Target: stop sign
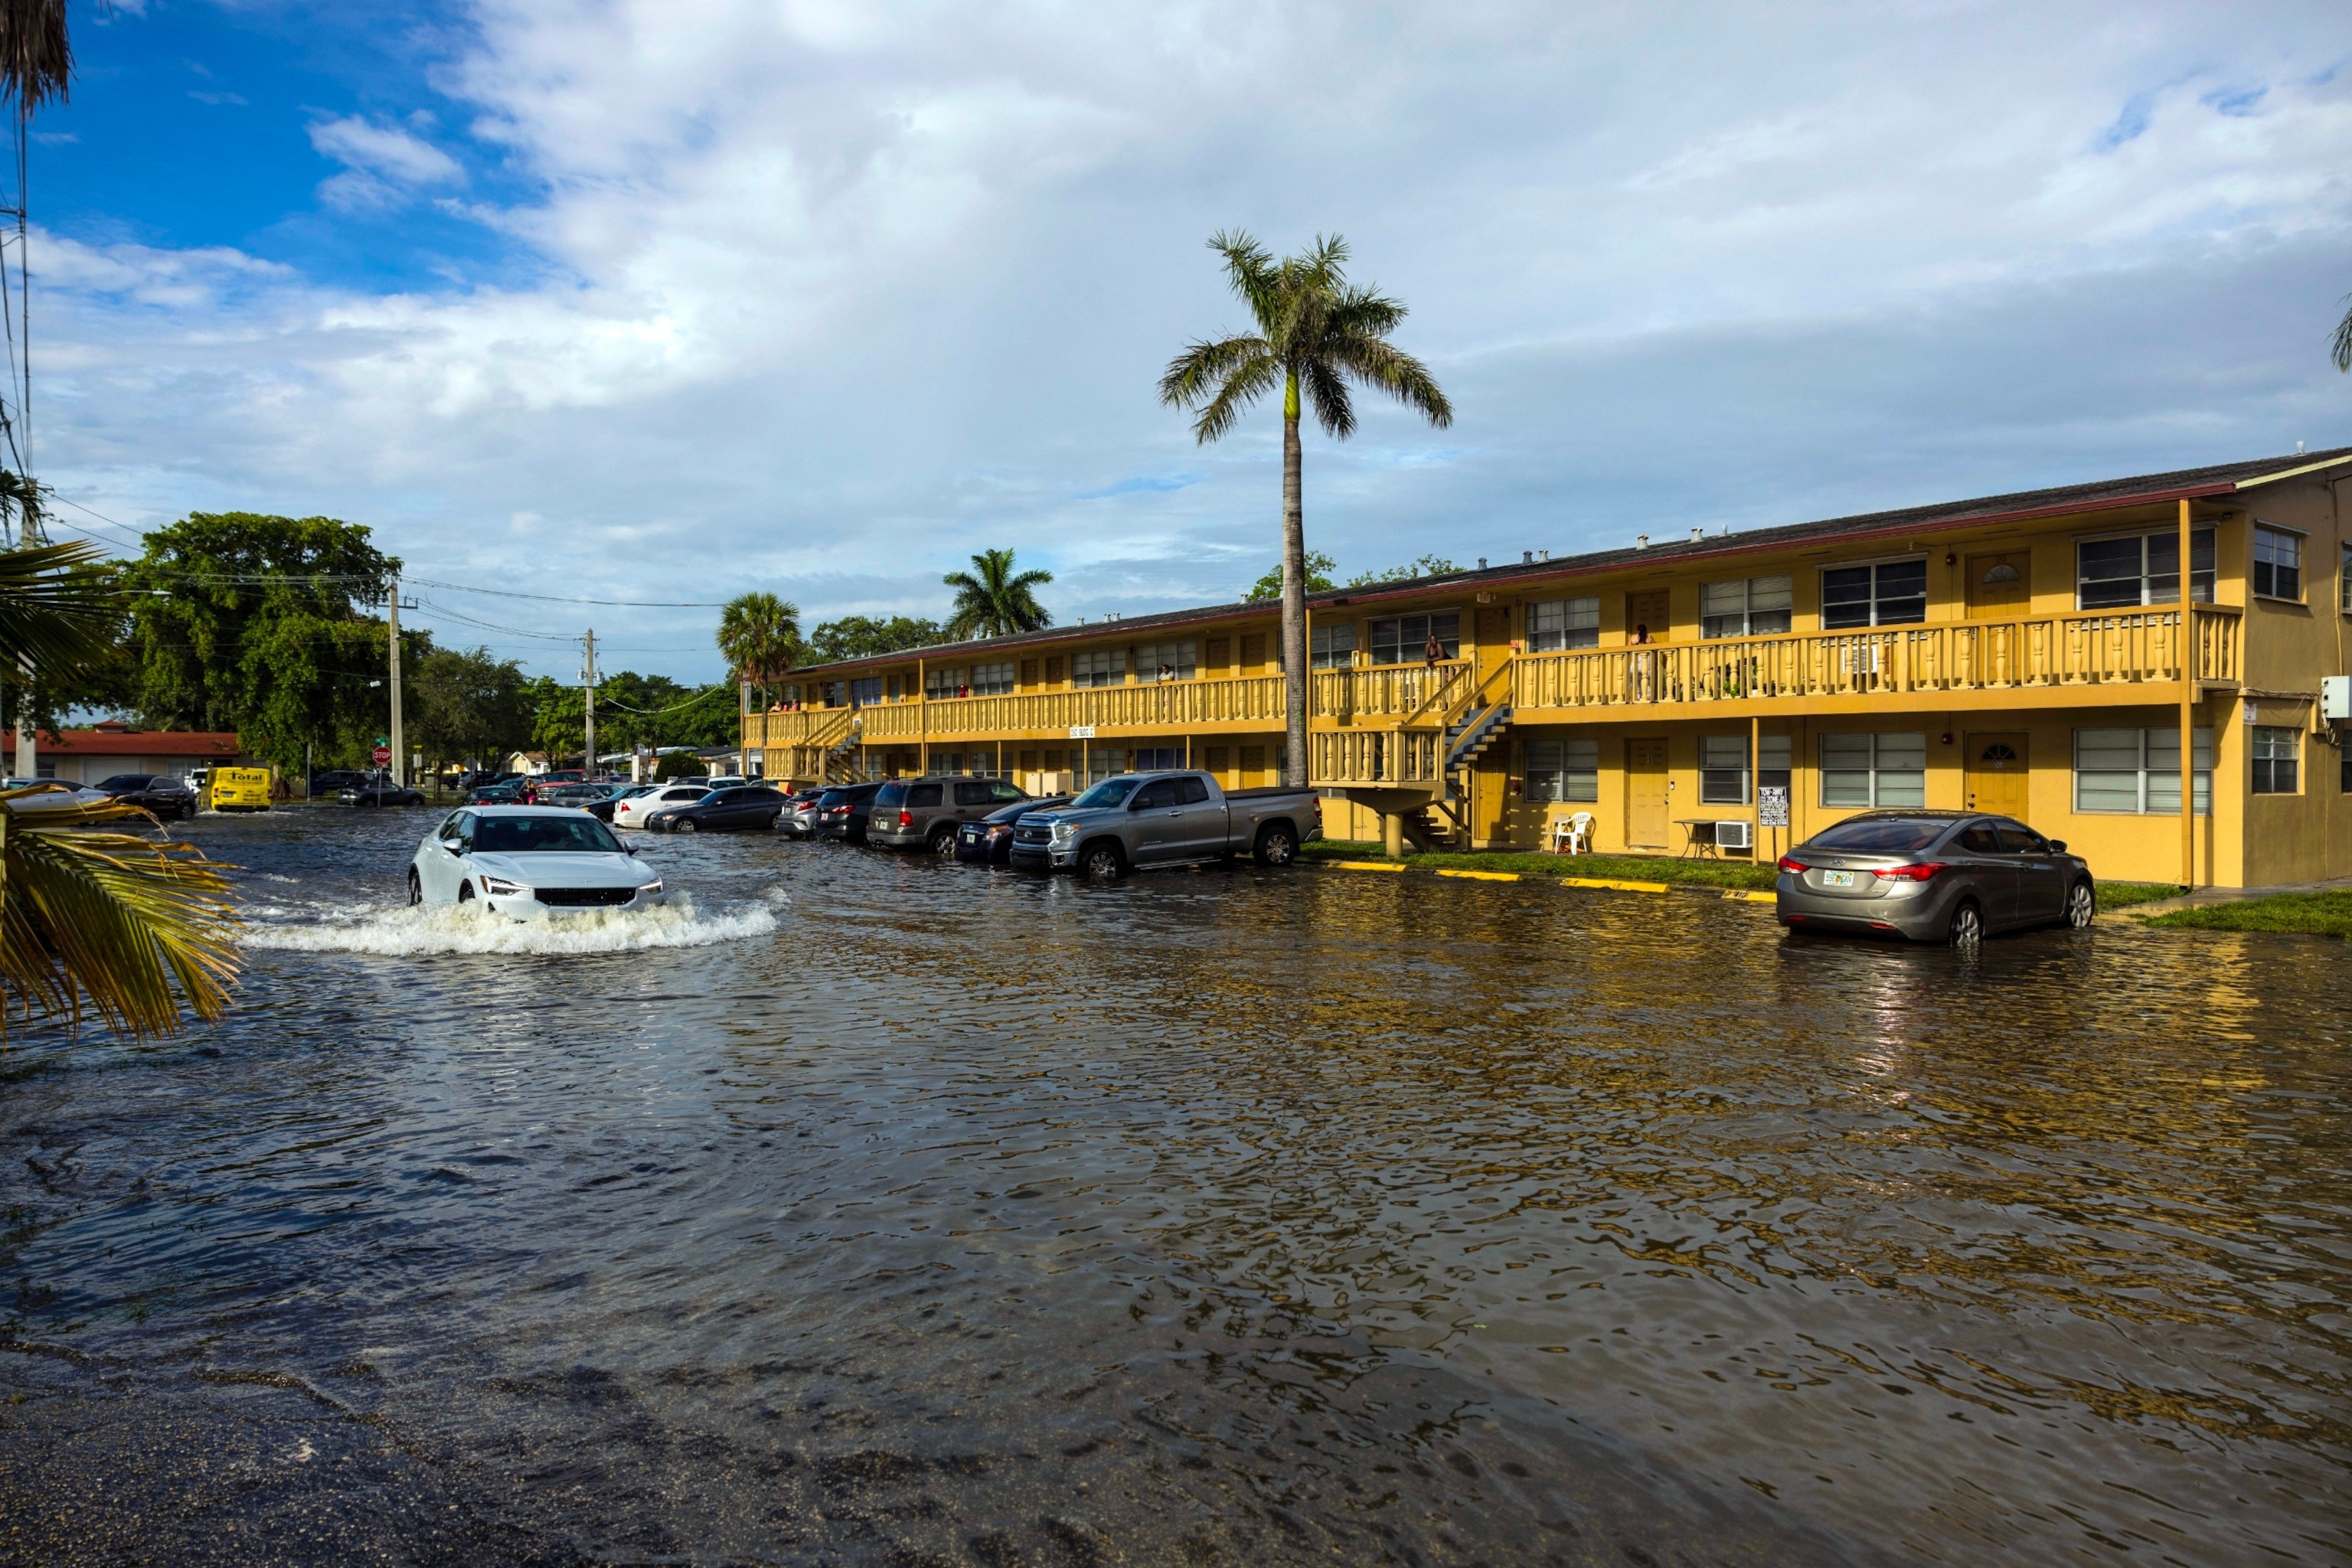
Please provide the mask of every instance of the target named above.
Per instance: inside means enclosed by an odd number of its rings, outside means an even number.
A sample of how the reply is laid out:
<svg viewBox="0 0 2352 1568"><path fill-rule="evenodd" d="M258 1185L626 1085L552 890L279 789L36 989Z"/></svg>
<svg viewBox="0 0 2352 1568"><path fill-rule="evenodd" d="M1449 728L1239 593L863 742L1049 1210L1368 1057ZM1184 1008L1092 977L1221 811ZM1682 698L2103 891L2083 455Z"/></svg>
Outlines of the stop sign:
<svg viewBox="0 0 2352 1568"><path fill-rule="evenodd" d="M377 745L372 752L373 763L379 767L387 766L392 759L392 753L388 746Z"/></svg>

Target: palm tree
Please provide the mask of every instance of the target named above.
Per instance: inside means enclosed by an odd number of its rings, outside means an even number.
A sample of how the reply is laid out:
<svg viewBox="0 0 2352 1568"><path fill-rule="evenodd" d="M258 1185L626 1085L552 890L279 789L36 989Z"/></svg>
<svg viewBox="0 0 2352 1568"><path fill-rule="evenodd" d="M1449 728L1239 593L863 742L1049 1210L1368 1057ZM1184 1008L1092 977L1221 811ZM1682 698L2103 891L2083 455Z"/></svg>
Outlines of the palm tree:
<svg viewBox="0 0 2352 1568"><path fill-rule="evenodd" d="M2336 330L2332 343L2332 358L2339 372L2352 372L2352 310L2348 310Z"/></svg>
<svg viewBox="0 0 2352 1568"><path fill-rule="evenodd" d="M1015 552L1013 549L991 549L970 558L974 572L946 573L942 583L958 590L944 630L950 639L999 637L1042 629L1051 625L1051 615L1034 599L1034 587L1054 581L1051 573L1038 569L1013 574Z"/></svg>
<svg viewBox="0 0 2352 1568"><path fill-rule="evenodd" d="M26 810L27 801L57 786L40 785L0 793L0 993L27 1012L79 1019L86 1006L114 1029L141 1037L177 1029L182 1001L207 1019L221 1016L236 970L235 921L220 870L188 846L90 827L151 822L144 812L117 805ZM36 679L60 677L117 655L105 637L121 592L110 578L87 572L100 552L84 542L0 550L0 665L28 669Z"/></svg>
<svg viewBox="0 0 2352 1568"><path fill-rule="evenodd" d="M1167 368L1158 386L1162 404L1198 411L1193 426L1197 443L1207 444L1232 430L1243 412L1279 384L1283 393L1283 637L1287 720L1287 784L1301 788L1307 783L1306 577L1299 430L1303 394L1328 436L1345 440L1356 428L1350 382L1384 391L1441 427L1451 424L1452 408L1427 367L1387 341L1407 312L1400 302L1347 282L1344 268L1350 252L1341 237L1319 237L1305 254L1278 261L1249 235L1237 231L1214 235L1208 245L1223 258L1230 285L1252 311L1256 332L1193 342Z"/></svg>
<svg viewBox="0 0 2352 1568"><path fill-rule="evenodd" d="M751 681L765 707L766 689L796 663L802 648L797 606L771 593L756 591L739 595L724 607L717 633L717 645L738 682Z"/></svg>

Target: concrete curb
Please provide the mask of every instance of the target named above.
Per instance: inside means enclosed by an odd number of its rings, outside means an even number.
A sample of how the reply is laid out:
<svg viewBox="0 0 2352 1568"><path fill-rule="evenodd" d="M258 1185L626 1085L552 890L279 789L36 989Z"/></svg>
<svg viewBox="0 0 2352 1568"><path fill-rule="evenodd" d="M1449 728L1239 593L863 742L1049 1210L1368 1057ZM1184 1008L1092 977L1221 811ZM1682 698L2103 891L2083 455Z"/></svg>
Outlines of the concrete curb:
<svg viewBox="0 0 2352 1568"><path fill-rule="evenodd" d="M1777 903L1777 895L1769 890L1727 889L1708 884L1658 882L1634 879L1568 877L1557 879L1559 886L1570 889L1661 895L1677 892L1700 897L1769 905ZM1539 873L1486 871L1468 868L1426 868L1429 874L1441 878L1504 883L1536 882L1547 879ZM1331 869L1391 874L1421 869L1405 863L1344 859L1314 859L1307 863Z"/></svg>

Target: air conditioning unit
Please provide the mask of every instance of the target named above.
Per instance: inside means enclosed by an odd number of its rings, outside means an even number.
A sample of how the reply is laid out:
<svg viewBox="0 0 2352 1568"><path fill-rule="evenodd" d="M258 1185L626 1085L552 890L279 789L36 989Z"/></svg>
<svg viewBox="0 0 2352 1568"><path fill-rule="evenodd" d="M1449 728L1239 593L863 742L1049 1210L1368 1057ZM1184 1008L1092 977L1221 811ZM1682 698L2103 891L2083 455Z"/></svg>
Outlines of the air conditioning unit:
<svg viewBox="0 0 2352 1568"><path fill-rule="evenodd" d="M2323 678L2321 692L2321 718L2327 722L2352 722L2352 676L2331 676Z"/></svg>
<svg viewBox="0 0 2352 1568"><path fill-rule="evenodd" d="M1717 821L1714 827L1716 844L1718 848L1732 849L1753 849L1752 826L1745 821Z"/></svg>

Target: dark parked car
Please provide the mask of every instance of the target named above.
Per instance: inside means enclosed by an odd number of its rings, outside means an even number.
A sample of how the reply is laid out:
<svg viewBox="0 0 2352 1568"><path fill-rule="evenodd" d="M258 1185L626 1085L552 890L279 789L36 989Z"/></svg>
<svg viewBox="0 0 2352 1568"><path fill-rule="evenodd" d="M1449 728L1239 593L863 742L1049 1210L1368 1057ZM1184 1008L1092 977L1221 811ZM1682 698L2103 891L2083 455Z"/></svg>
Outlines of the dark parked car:
<svg viewBox="0 0 2352 1568"><path fill-rule="evenodd" d="M650 784L605 786L605 794L600 798L581 803L581 807L608 825L613 822L615 809L622 801L651 794L658 787Z"/></svg>
<svg viewBox="0 0 2352 1568"><path fill-rule="evenodd" d="M337 799L343 805L371 807L423 805L426 799L421 792L394 783L388 776L379 775L366 779L357 785L343 788L337 793Z"/></svg>
<svg viewBox="0 0 2352 1568"><path fill-rule="evenodd" d="M462 804L470 805L514 805L522 803L524 781L518 777L469 788Z"/></svg>
<svg viewBox="0 0 2352 1568"><path fill-rule="evenodd" d="M2011 818L1949 811L1879 811L1845 819L1793 847L1778 862L1777 912L1781 923L1804 931L1872 932L1973 947L1989 931L2061 922L2081 929L2092 923L2096 907L2095 883L2084 860Z"/></svg>
<svg viewBox="0 0 2352 1568"><path fill-rule="evenodd" d="M822 787L813 787L795 792L791 795L786 808L779 816L775 824L776 831L792 837L813 838L817 835L817 805L827 791Z"/></svg>
<svg viewBox="0 0 2352 1568"><path fill-rule="evenodd" d="M878 782L828 788L816 805L816 837L862 844L866 839L869 815L874 798L883 787Z"/></svg>
<svg viewBox="0 0 2352 1568"><path fill-rule="evenodd" d="M787 801L783 793L763 785L746 785L710 791L693 804L666 808L650 816L646 822L650 831L686 833L735 829L770 828Z"/></svg>
<svg viewBox="0 0 2352 1568"><path fill-rule="evenodd" d="M937 855L953 853L958 827L965 822L975 821L1003 806L1027 800L1025 793L1007 782L975 776L947 775L895 780L884 784L873 800L867 831L867 842L891 847L923 847Z"/></svg>
<svg viewBox="0 0 2352 1568"><path fill-rule="evenodd" d="M966 822L958 829L954 846L955 858L961 863L1008 864L1015 823L1024 814L1066 805L1071 797L1066 795L1023 801L1002 808L975 822Z"/></svg>
<svg viewBox="0 0 2352 1568"><path fill-rule="evenodd" d="M123 804L142 808L163 819L184 819L195 816L200 805L196 791L184 780L175 776L134 773L115 775L100 782L94 788Z"/></svg>
<svg viewBox="0 0 2352 1568"><path fill-rule="evenodd" d="M321 770L310 775L308 783L309 796L312 799L332 798L344 789L360 787L370 782L373 775L362 770Z"/></svg>

